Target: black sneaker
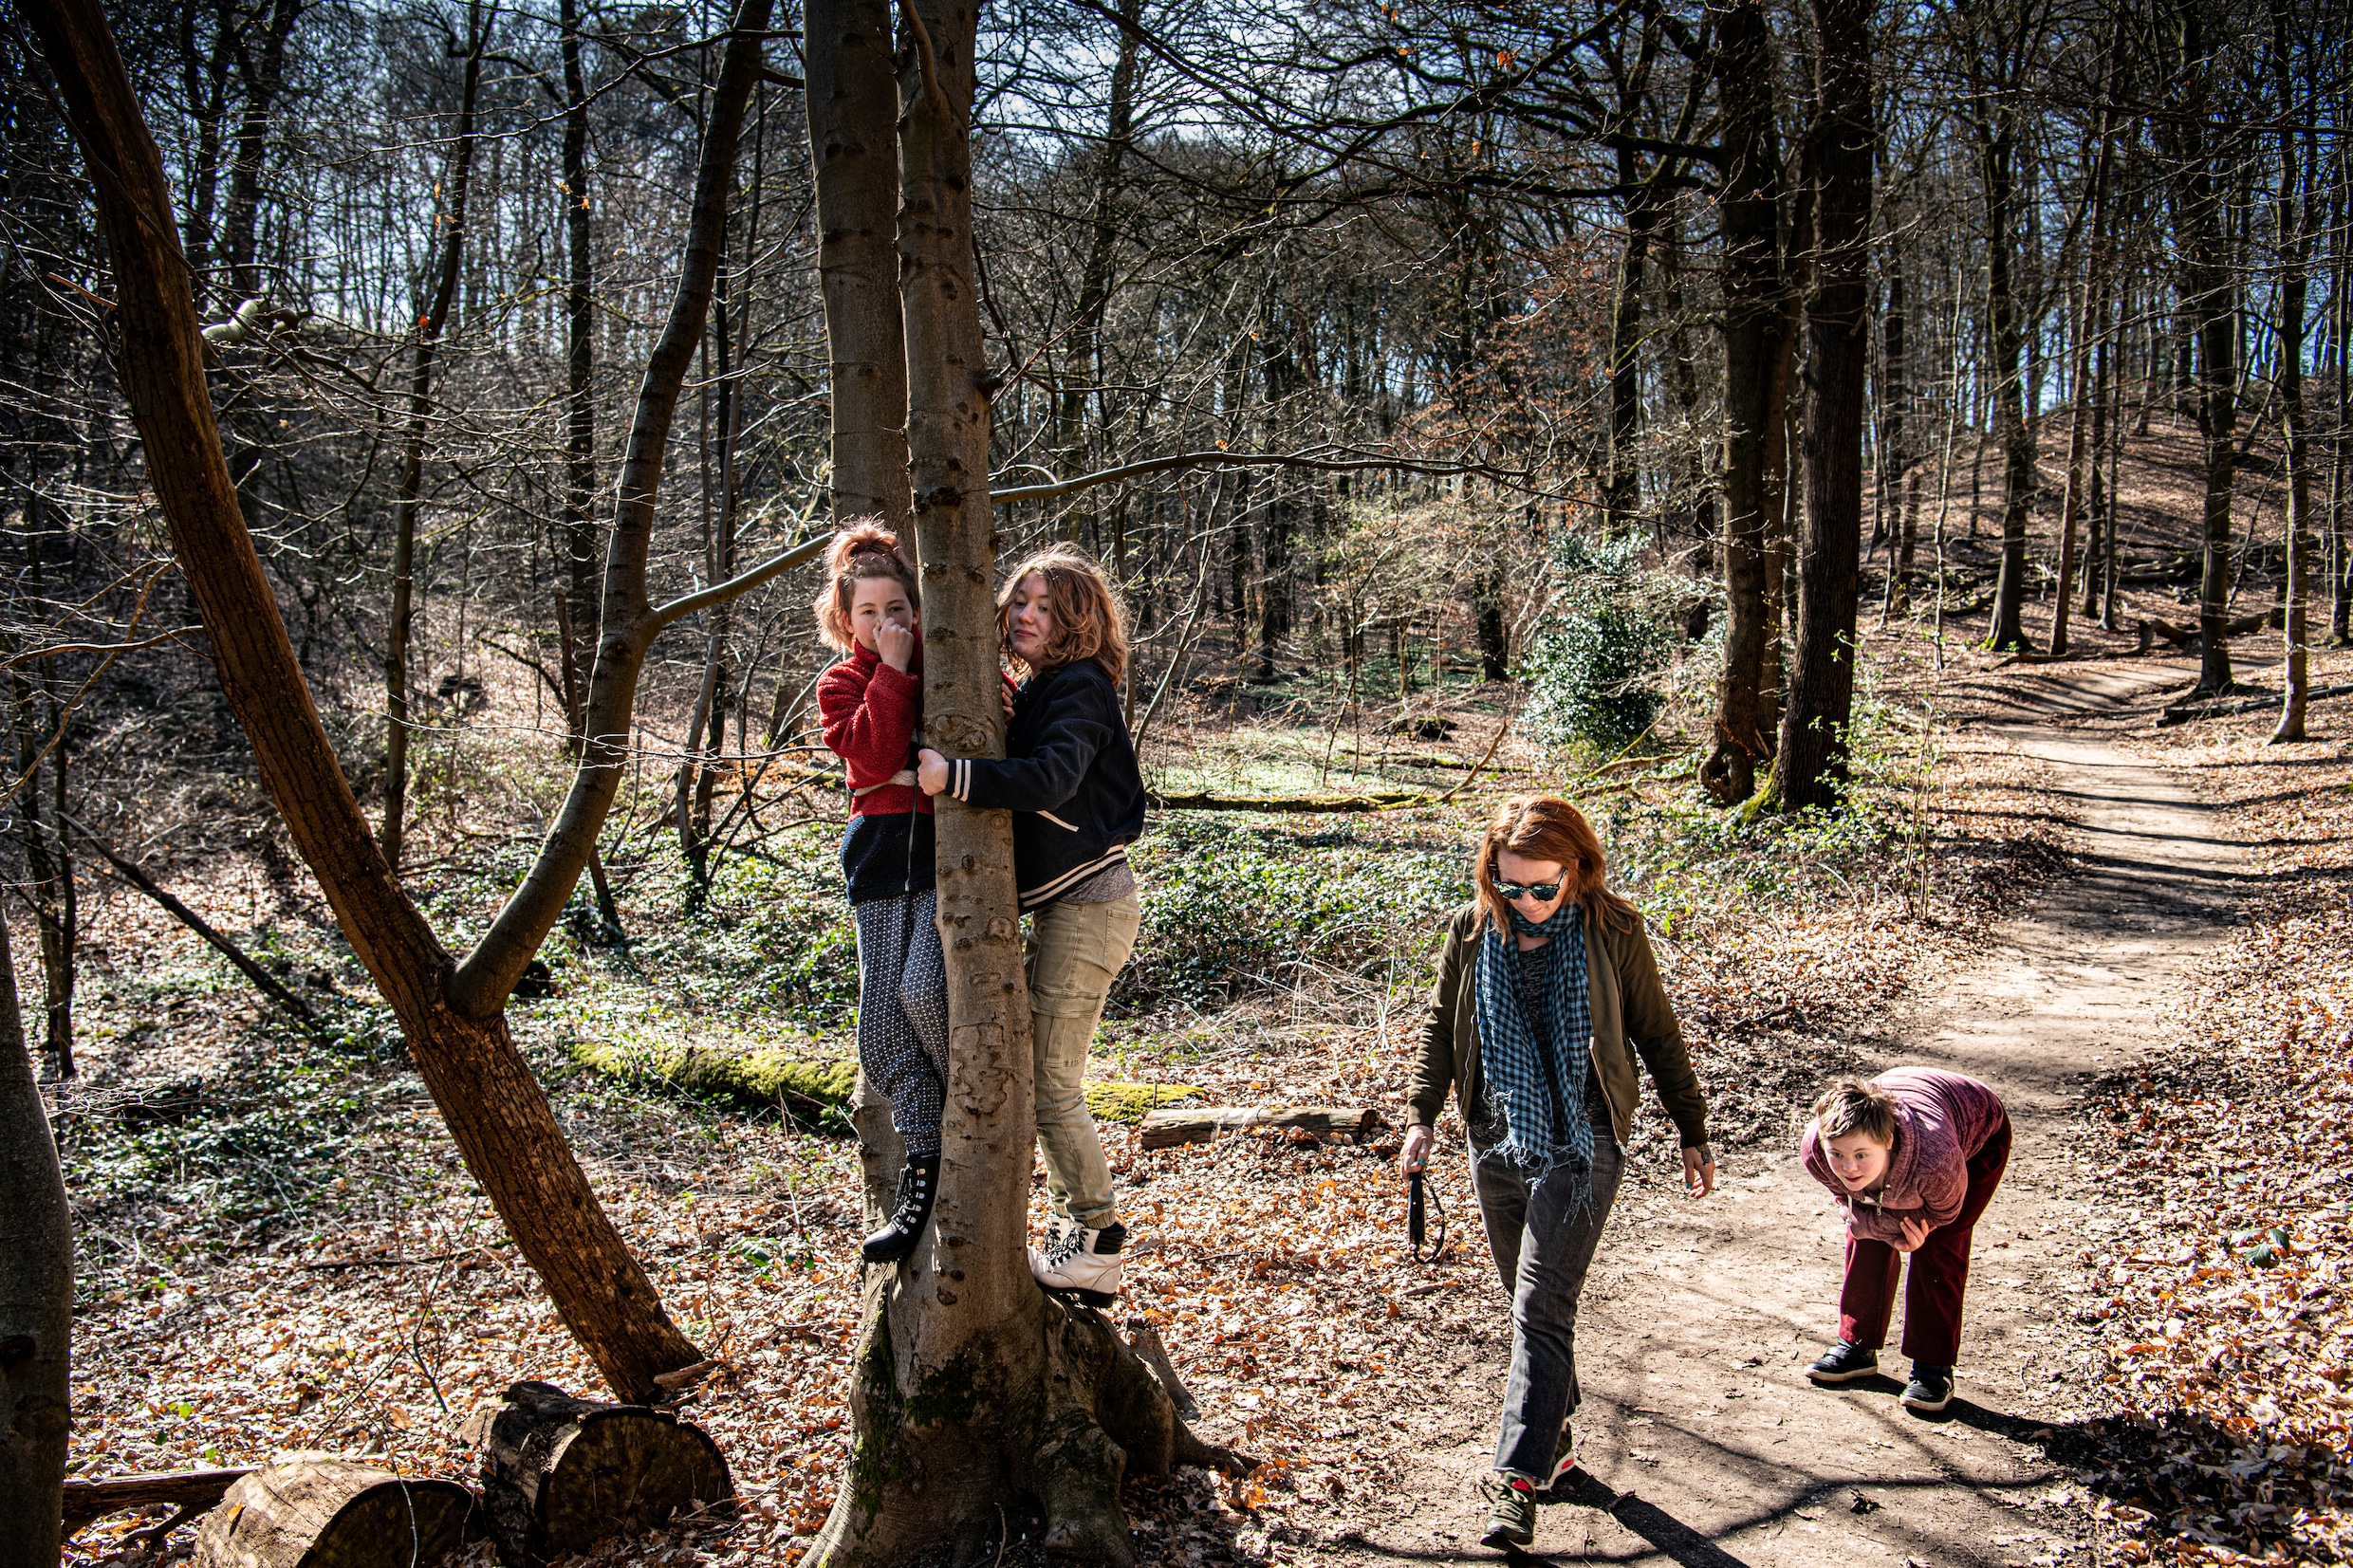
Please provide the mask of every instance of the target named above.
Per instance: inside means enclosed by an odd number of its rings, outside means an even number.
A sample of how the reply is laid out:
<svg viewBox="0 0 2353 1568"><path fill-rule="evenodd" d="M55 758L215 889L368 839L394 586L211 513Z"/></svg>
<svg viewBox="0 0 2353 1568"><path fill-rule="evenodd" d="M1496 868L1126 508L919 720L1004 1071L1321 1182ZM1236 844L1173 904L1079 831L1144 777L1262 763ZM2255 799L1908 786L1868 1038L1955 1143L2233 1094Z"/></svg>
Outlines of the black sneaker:
<svg viewBox="0 0 2353 1568"><path fill-rule="evenodd" d="M1875 1350L1864 1349L1841 1339L1835 1348L1819 1358L1806 1368L1806 1374L1815 1384L1825 1385L1842 1384L1876 1375L1880 1370Z"/></svg>
<svg viewBox="0 0 2353 1568"><path fill-rule="evenodd" d="M1901 1397L1901 1404L1915 1410L1932 1412L1942 1411L1950 1404L1954 1393L1953 1368L1915 1360L1908 1384Z"/></svg>
<svg viewBox="0 0 2353 1568"><path fill-rule="evenodd" d="M912 1256L930 1219L936 1199L940 1160L937 1154L910 1160L901 1177L899 1206L887 1223L879 1230L866 1237L862 1245L862 1257L866 1264L896 1264Z"/></svg>

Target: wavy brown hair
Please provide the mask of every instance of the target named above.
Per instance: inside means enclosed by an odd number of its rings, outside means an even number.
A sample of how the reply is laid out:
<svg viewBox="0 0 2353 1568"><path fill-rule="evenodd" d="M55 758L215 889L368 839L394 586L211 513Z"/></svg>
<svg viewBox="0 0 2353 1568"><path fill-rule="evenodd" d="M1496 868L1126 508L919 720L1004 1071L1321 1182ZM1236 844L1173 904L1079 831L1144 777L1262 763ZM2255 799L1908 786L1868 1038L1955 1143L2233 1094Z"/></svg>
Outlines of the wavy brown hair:
<svg viewBox="0 0 2353 1568"><path fill-rule="evenodd" d="M1509 931L1508 904L1496 891L1495 859L1505 850L1531 859L1560 863L1571 886L1570 895L1588 921L1605 928L1627 928L1640 920L1633 903L1610 891L1606 884L1606 858L1597 835L1582 813L1567 801L1547 795L1508 799L1496 808L1475 852L1473 870L1479 904L1498 931Z"/></svg>
<svg viewBox="0 0 2353 1568"><path fill-rule="evenodd" d="M838 652L847 654L856 646L850 617L858 581L885 577L897 580L905 588L912 608L920 613L919 582L914 566L901 550L897 536L877 520L863 518L845 525L829 544L823 557L826 574L824 583L811 602L822 640Z"/></svg>
<svg viewBox="0 0 2353 1568"><path fill-rule="evenodd" d="M1859 1132L1881 1146L1892 1147L1897 1138L1898 1108L1895 1098L1876 1082L1849 1077L1834 1081L1813 1105L1812 1114L1819 1139L1825 1144Z"/></svg>
<svg viewBox="0 0 2353 1568"><path fill-rule="evenodd" d="M1069 545L1056 545L1026 557L1009 574L998 600L997 624L1008 661L1027 676L1034 676L1091 658L1116 687L1123 680L1130 655L1123 609L1119 597L1094 560ZM1031 574L1045 578L1054 627L1043 658L1035 668L1011 654L1009 637L1013 598Z"/></svg>

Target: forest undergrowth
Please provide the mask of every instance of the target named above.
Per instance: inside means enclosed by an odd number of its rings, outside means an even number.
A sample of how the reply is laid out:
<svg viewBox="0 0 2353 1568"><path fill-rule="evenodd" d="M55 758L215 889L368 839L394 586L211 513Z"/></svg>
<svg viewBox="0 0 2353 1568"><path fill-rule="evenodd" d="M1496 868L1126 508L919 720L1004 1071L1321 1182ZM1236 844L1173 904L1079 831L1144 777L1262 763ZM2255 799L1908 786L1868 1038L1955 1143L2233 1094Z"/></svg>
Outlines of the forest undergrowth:
<svg viewBox="0 0 2353 1568"><path fill-rule="evenodd" d="M1952 746L1937 709L1891 694L1866 704L1854 809L1835 821L1738 822L1695 800L1683 749L1658 740L1621 759L1506 743L1491 774L1443 806L1346 815L1158 813L1135 854L1148 921L1098 1047L1097 1077L1232 1104L1298 1101L1374 1105L1392 1128L1366 1147L1268 1135L1147 1153L1121 1122L1104 1129L1134 1244L1122 1313L1158 1324L1213 1436L1270 1462L1238 1486L1193 1474L1128 1487L1142 1562L1316 1560L1415 1461L1391 1408L1415 1393L1433 1336L1470 1339L1498 1332L1491 1267L1461 1161L1442 1161L1433 1180L1455 1230L1435 1267L1409 1258L1393 1145L1442 916L1468 894L1465 848L1499 793L1545 786L1583 801L1613 854L1615 883L1642 903L1727 1154L1787 1140L1819 1083L1906 993L1965 952L1971 935L2066 863L2066 833L2000 748ZM457 1159L388 1022L320 911L250 863L219 861L181 883L333 1021L323 1036L300 1030L149 907L116 894L93 911L83 1079L50 1088L81 1234L73 1471L87 1474L256 1463L286 1449L361 1453L414 1475L471 1471L462 1422L512 1380L533 1376L594 1396L596 1380ZM626 946L589 946L584 919L549 940L551 994L516 1003L510 1015L598 1190L690 1336L726 1365L689 1403L731 1457L744 1519L628 1547L630 1561L792 1562L824 1518L840 1480L849 1345L857 1316L858 1159L837 1116L789 1101L766 1113L582 1064L656 1049L762 1047L821 1066L847 1058L855 1018L854 950L825 820L769 839L763 855L724 860L707 895L693 899L683 864L652 855L622 894ZM1149 760L1242 780L1324 741L1280 690L1195 699ZM462 929L503 887L497 858L444 852L416 880L439 921ZM1460 687L1415 705L1454 726L1440 738L1459 780L1509 712L1494 690ZM1651 1106L1629 1150L1633 1206L1669 1197L1673 1130ZM75 1561L120 1560L141 1519L122 1515L81 1534ZM1916 638L1881 639L1890 694L1925 655Z"/></svg>

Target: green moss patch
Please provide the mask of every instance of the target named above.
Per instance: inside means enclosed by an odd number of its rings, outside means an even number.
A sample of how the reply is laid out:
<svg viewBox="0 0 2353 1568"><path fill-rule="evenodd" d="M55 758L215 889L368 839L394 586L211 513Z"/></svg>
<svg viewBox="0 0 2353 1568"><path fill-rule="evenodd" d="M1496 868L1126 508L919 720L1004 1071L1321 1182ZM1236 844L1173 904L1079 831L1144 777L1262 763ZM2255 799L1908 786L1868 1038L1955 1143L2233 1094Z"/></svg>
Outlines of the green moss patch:
<svg viewBox="0 0 2353 1568"><path fill-rule="evenodd" d="M773 1108L781 1104L796 1112L812 1113L846 1106L855 1087L857 1066L852 1061L799 1059L776 1048L736 1053L697 1045L642 1046L581 1041L570 1047L572 1060L590 1070L636 1083L656 1082L749 1107Z"/></svg>
<svg viewBox="0 0 2353 1568"><path fill-rule="evenodd" d="M1111 1081L1085 1085L1084 1092L1088 1108L1097 1120L1128 1124L1139 1124L1149 1111L1203 1096L1207 1091L1195 1086Z"/></svg>

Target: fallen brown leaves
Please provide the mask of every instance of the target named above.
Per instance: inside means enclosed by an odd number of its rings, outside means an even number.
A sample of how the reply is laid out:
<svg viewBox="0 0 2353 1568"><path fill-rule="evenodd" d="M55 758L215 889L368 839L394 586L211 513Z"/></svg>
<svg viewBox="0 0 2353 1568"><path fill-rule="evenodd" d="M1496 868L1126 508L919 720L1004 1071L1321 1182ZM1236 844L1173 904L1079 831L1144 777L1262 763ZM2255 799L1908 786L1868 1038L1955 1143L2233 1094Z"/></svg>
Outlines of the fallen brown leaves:
<svg viewBox="0 0 2353 1568"><path fill-rule="evenodd" d="M393 1042L301 1061L203 958L120 902L96 915L117 951L142 951L141 985L89 997L93 1077L58 1099L91 1130L67 1154L86 1229L72 1465L78 1474L257 1463L289 1448L363 1454L410 1474L464 1474L474 1463L459 1428L510 1381L531 1376L594 1397L596 1380L472 1185ZM1432 1186L1453 1229L1434 1267L1410 1261L1392 1149L1256 1135L1145 1153L1126 1128L1104 1129L1134 1245L1121 1314L1152 1321L1204 1411L1203 1434L1270 1461L1240 1486L1193 1472L1128 1487L1141 1563L1329 1561L1406 1507L1402 1483L1436 1432L1483 1427L1501 1395L1486 1373L1510 1332L1449 1114ZM581 1032L800 1033L840 1049L839 1024L738 1001L650 938L628 966L560 965L565 997L514 1015L584 1165L686 1331L719 1365L685 1404L728 1453L743 1505L740 1523L610 1547L591 1560L748 1565L796 1562L834 1501L845 1455L844 1383L857 1309L857 1161L847 1141L572 1073L564 1044ZM1926 791L1884 785L1862 830L1737 838L1673 779L1613 796L1603 830L1634 893L1654 906L1657 946L1726 1147L1784 1141L1819 1085L2001 906L2055 866L2058 835L2003 747L1954 748ZM1437 931L1401 930L1373 963L1294 967L1209 1011L1184 1001L1107 1025L1097 1058L1105 1078L1200 1085L1220 1104L1313 1100L1400 1111ZM1332 823L1270 821L1253 831L1320 857L1298 875L1337 878L1356 867L1454 865L1486 805L1467 799L1449 812ZM1630 1219L1676 1201L1674 1132L1653 1104L1639 1122L1624 1198ZM238 1144L242 1117L294 1081L317 1091L273 1143ZM113 1559L139 1521L119 1517L76 1540L75 1563ZM157 985L184 972L195 1001L150 1036ZM1934 922L1917 920L1914 825L1925 828ZM162 1106L171 1137L130 1136L124 1104ZM630 925L660 932L662 886L647 878Z"/></svg>
<svg viewBox="0 0 2353 1568"><path fill-rule="evenodd" d="M2275 714L2206 725L2188 746L2161 745L2163 761L2194 768L2224 809L2222 836L2248 843L2255 889L2248 927L2206 957L2184 1025L2091 1099L2077 1152L2083 1179L2102 1192L2107 1217L2083 1250L2076 1316L2094 1337L2117 1415L2066 1437L2060 1448L2133 1532L2121 1545L2124 1561L2342 1562L2353 1559L2347 1452L2353 1419L2347 1354L2353 1347L2353 752L2342 741L2272 748L2261 743Z"/></svg>

